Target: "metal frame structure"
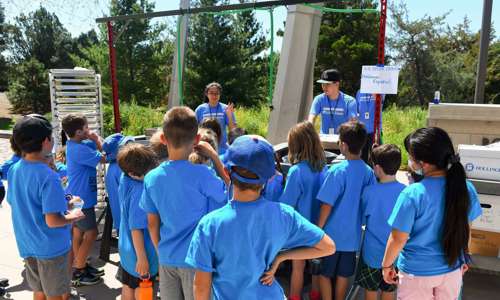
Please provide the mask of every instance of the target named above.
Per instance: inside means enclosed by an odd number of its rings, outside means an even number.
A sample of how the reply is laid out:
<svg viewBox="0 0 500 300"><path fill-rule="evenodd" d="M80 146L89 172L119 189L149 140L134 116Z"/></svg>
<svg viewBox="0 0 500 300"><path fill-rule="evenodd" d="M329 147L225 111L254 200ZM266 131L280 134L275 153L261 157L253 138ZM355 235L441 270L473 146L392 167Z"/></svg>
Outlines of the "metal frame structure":
<svg viewBox="0 0 500 300"><path fill-rule="evenodd" d="M49 72L49 80L51 104L52 120L54 144L56 149L62 146L61 134L62 128L61 122L64 117L69 114L80 114L85 116L88 121L89 128L102 136L103 130L102 93L101 84L101 76L90 70L66 69L51 69ZM98 199L104 202L105 194L105 188L104 181L105 169L103 164L99 164L97 176L98 190Z"/></svg>
<svg viewBox="0 0 500 300"><path fill-rule="evenodd" d="M110 61L110 69L113 97L113 101L115 128L116 133L121 131L121 123L119 109L118 84L116 77L116 59L115 50L113 42L113 21L123 21L135 19L150 19L158 17L174 16L178 16L203 13L212 13L245 9L269 8L277 6L290 5L296 5L305 3L309 4L331 2L333 1L311 0L277 0L273 1L266 1L225 5L204 7L189 8L182 8L174 10L125 15L97 18L96 23L106 23L108 31L108 42ZM380 11L381 9L380 19L378 45L378 64L383 66L385 55L385 35L387 12L387 0L380 0ZM381 95L376 95L376 104L374 120L375 129L374 136L374 142L380 143L380 135L381 129L379 126L381 117L382 101ZM306 105L303 102L301 106Z"/></svg>

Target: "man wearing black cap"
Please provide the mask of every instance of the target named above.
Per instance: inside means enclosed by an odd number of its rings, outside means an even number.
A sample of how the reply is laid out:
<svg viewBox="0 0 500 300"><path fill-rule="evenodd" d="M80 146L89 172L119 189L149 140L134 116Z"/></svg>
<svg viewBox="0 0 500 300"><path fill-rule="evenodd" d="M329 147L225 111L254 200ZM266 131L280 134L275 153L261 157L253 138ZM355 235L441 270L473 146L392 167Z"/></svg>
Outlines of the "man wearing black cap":
<svg viewBox="0 0 500 300"><path fill-rule="evenodd" d="M356 102L354 98L340 91L340 85L341 75L339 71L335 69L328 69L323 72L317 83L321 83L323 91L323 93L315 97L312 104L308 120L314 123L317 116L321 114L321 134L338 134L338 129L340 125L354 118L357 118L357 109Z"/></svg>

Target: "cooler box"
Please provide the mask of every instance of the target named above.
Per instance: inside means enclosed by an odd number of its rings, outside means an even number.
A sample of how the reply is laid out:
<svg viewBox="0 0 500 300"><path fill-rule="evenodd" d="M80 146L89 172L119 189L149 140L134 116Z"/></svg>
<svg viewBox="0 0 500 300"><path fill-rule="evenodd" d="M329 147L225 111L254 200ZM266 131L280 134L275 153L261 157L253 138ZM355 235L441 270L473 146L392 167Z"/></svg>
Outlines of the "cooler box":
<svg viewBox="0 0 500 300"><path fill-rule="evenodd" d="M491 195L479 194L479 200L481 204L482 211L482 215L474 221L472 223L472 228L478 230L500 233L500 196Z"/></svg>
<svg viewBox="0 0 500 300"><path fill-rule="evenodd" d="M496 146L490 147L486 146L468 145L458 145L458 152L466 172L468 178L484 179L487 180L500 181L500 147Z"/></svg>

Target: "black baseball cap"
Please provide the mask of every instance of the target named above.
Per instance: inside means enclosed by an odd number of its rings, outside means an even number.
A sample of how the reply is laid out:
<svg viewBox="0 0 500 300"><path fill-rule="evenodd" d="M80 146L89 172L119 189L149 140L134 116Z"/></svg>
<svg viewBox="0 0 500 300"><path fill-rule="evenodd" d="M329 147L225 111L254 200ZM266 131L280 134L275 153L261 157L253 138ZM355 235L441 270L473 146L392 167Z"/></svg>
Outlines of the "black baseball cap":
<svg viewBox="0 0 500 300"><path fill-rule="evenodd" d="M329 69L324 71L323 71L319 80L315 81L318 83L322 83L321 84L325 83L326 84L335 82L339 82L341 80L341 76L340 72L336 69Z"/></svg>
<svg viewBox="0 0 500 300"><path fill-rule="evenodd" d="M13 129L13 134L14 140L21 150L21 151L25 151L24 146L30 145L35 142L43 141L46 138L51 136L52 132L52 125L46 118L41 115L35 114L31 114L25 116L17 121Z"/></svg>

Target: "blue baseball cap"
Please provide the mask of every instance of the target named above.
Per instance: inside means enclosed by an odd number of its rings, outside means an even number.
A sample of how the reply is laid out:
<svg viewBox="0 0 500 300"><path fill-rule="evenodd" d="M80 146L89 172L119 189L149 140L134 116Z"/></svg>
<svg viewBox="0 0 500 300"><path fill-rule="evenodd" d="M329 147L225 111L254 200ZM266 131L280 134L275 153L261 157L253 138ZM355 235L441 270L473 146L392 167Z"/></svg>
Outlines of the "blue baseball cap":
<svg viewBox="0 0 500 300"><path fill-rule="evenodd" d="M106 153L106 157L107 161L115 161L119 150L121 147L129 142L134 141L134 138L130 136L125 136L120 133L115 133L105 138L105 139L102 146L103 151Z"/></svg>
<svg viewBox="0 0 500 300"><path fill-rule="evenodd" d="M231 172L231 176L235 177L240 182L252 184L265 184L275 173L275 168L274 151L272 145L266 140L263 137L255 135L245 135L237 138L228 149L225 155L226 165L230 170L233 167L240 167L249 171L257 175L258 179L247 178L240 175L235 172Z"/></svg>

